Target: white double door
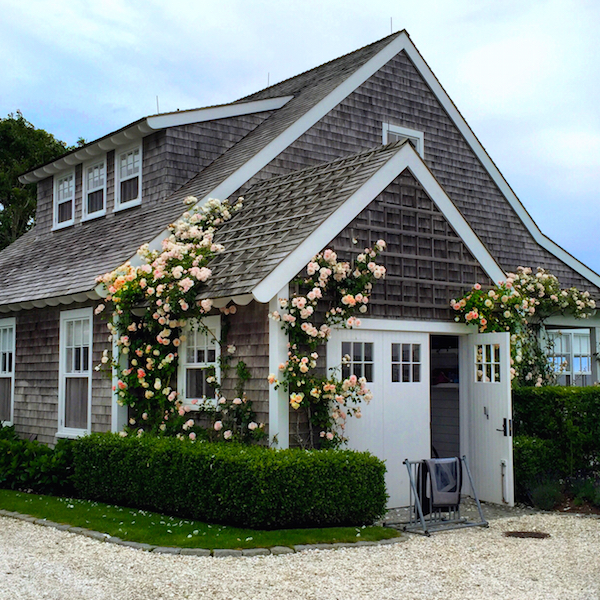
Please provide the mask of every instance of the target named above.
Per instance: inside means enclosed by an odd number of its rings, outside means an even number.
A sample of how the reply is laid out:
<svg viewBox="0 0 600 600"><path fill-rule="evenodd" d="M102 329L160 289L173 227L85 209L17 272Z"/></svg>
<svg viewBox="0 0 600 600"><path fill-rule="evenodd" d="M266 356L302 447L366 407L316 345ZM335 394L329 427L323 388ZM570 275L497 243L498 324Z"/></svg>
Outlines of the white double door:
<svg viewBox="0 0 600 600"><path fill-rule="evenodd" d="M366 378L373 397L369 405L363 405L361 419L351 418L347 419L346 432L348 447L361 451L369 451L386 462L386 485L389 496L388 507L406 506L409 502L409 485L407 469L402 463L404 459L417 460L430 457L430 399L429 334L418 332L394 332L369 330L362 328L358 330L335 330L328 344L328 368L340 367L344 354L350 358L343 367L344 375L355 374Z"/></svg>

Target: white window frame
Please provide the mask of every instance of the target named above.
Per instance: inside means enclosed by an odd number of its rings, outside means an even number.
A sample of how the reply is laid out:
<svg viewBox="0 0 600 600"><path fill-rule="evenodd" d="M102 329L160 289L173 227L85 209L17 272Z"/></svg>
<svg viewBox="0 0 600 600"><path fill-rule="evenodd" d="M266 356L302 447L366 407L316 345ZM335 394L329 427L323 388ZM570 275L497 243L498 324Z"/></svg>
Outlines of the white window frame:
<svg viewBox="0 0 600 600"><path fill-rule="evenodd" d="M187 352L190 339L190 334L193 328L193 321L188 323L184 330L183 340L180 346L178 369L178 393L180 398L185 406L189 406L193 410L197 410L201 404L206 405L217 405L217 398L196 398L192 397L188 398L186 393L187 377L187 368L200 369L204 369L214 367L216 380L219 382L221 377L219 360L220 352L221 319L219 315L217 316L203 317L202 322L208 329L214 332L215 338L215 362L193 363L187 363ZM192 404L192 400L198 400L198 404Z"/></svg>
<svg viewBox="0 0 600 600"><path fill-rule="evenodd" d="M576 387L582 385L581 381L577 382L577 380L585 376L590 381L586 384L591 386L593 375L593 362L594 358L591 343L590 329L547 329L545 335L545 340L547 347L547 354L558 380L562 377L568 378L569 384L563 384ZM589 355L577 354L577 356L589 356L590 371L573 371L575 364L575 349L574 340L576 336L588 336ZM560 356L554 353L554 344L551 340L551 335L557 335L564 336L569 338L569 343L568 352L562 354L568 357L568 369L557 371L553 360L555 356ZM551 343L552 348L548 347Z"/></svg>
<svg viewBox="0 0 600 600"><path fill-rule="evenodd" d="M106 155L101 160L93 160L87 163L84 163L82 167L82 220L89 220L106 215L107 178L107 166ZM96 167L102 165L104 172L104 182L102 186L88 187L88 177L87 173L88 169ZM103 207L101 210L90 213L88 211L88 194L102 190L103 194Z"/></svg>
<svg viewBox="0 0 600 600"><path fill-rule="evenodd" d="M16 319L13 317L10 318L0 319L0 331L5 330L12 331L10 343L10 349L12 353L12 362L10 370L3 370L1 361L3 348L0 345L0 378L5 379L10 379L10 396L9 420L0 421L0 424L7 426L12 425L14 420L14 398L15 376L16 344Z"/></svg>
<svg viewBox="0 0 600 600"><path fill-rule="evenodd" d="M384 122L382 125L382 142L384 145L389 143L388 134L390 132L407 139L413 142L416 150L423 159L425 155L424 150L424 132Z"/></svg>
<svg viewBox="0 0 600 600"><path fill-rule="evenodd" d="M89 307L64 311L60 312L59 355L59 375L58 398L58 429L56 437L66 437L70 438L79 437L90 434L91 430L92 388L93 360L93 307ZM66 347L65 343L67 338L66 331L68 322L75 320L82 320L89 319L89 336L88 340L89 348L89 357L87 374L79 372L75 375L67 374L66 363ZM65 405L66 379L70 376L74 376L81 378L87 376L88 385L87 425L84 429L76 428L69 428L65 426L66 417L65 413L66 403Z"/></svg>
<svg viewBox="0 0 600 600"><path fill-rule="evenodd" d="M75 205L76 187L76 173L74 169L73 170L66 172L54 176L53 187L53 230L64 228L74 224ZM59 223L58 219L59 213L59 204L58 200L59 184L62 180L69 178L72 177L73 181L73 193L71 199L71 218L65 221ZM64 201L60 203L61 205Z"/></svg>
<svg viewBox="0 0 600 600"><path fill-rule="evenodd" d="M114 174L115 188L115 211L123 210L141 204L142 188L143 154L142 142L115 152ZM137 149L139 153L139 169L138 173L128 177L121 178L120 160L123 155L131 152L135 152ZM135 199L125 202L121 202L121 183L132 179L137 176L138 178L138 194Z"/></svg>

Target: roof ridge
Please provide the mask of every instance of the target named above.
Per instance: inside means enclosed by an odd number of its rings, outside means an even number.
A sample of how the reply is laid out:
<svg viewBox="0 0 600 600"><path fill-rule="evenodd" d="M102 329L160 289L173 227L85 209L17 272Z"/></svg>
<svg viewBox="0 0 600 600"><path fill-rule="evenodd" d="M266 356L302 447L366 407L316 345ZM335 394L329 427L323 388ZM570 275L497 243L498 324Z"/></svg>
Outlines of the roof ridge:
<svg viewBox="0 0 600 600"><path fill-rule="evenodd" d="M309 74L348 57L365 51L387 40L391 41L403 33L408 34L407 30L402 29L376 41L326 62L293 76L287 78L272 85L252 93L235 101L235 103L240 103L246 101L254 96L262 94L268 90L275 90L277 87L299 78L305 77ZM307 86L303 85L301 89Z"/></svg>

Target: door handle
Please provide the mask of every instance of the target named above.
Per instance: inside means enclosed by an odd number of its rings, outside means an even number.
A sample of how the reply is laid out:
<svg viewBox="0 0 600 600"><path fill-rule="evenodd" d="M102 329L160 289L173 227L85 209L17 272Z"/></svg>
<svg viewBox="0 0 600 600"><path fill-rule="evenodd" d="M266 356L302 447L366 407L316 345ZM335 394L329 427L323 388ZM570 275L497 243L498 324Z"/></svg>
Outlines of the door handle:
<svg viewBox="0 0 600 600"><path fill-rule="evenodd" d="M509 419L505 418L503 420L503 425L502 429L496 429L496 431L503 432L504 436L508 436L509 434L509 425L508 420Z"/></svg>

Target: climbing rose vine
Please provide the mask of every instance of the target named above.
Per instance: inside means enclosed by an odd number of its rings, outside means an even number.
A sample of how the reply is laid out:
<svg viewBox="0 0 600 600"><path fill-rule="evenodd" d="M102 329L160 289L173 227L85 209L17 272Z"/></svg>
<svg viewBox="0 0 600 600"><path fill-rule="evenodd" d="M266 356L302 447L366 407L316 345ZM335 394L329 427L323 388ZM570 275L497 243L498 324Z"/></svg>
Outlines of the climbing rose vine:
<svg viewBox="0 0 600 600"><path fill-rule="evenodd" d="M241 198L234 204L211 199L199 209L191 208L175 223L169 226L169 233L160 250L152 250L146 244L137 251L141 264L135 267L128 262L117 269L98 278L107 290L106 302L112 317L108 323L111 340L115 342L119 354L112 359L106 351L101 363L113 365L117 372L116 390L119 404L128 406L132 415L123 436L129 433L188 436L193 440L202 430L191 416L190 406L185 406L176 389L176 378L180 347L184 339L186 323L211 336L201 318L212 311L212 301L208 299L197 300L199 291L212 274L207 263L224 249L214 241L215 230L241 208ZM214 424L209 430L211 436L226 439L246 439L263 429L254 421L250 403L245 397L228 400L219 395L219 385L212 371L206 374L219 396L219 413L214 413ZM197 204L196 198L188 197L184 202L189 206ZM101 303L95 313L101 313L106 307Z"/></svg>
<svg viewBox="0 0 600 600"><path fill-rule="evenodd" d="M556 375L541 345L540 333L546 319L554 315L568 313L579 319L585 319L595 311L596 304L587 291L581 292L576 288L562 289L557 278L540 267L535 274L531 268L519 267L516 273L509 273L505 282L500 282L492 289L486 289L477 283L470 292L461 298L451 300L451 304L457 315L454 320L476 325L481 332L508 331L511 335L511 375L518 385L531 385L540 386L554 383Z"/></svg>
<svg viewBox="0 0 600 600"><path fill-rule="evenodd" d="M335 447L347 440L344 435L346 420L350 415L360 419L362 401L368 403L372 397L365 378L352 375L342 378L340 368L327 375L319 374L318 365L320 347L327 342L335 325L350 328L361 326L356 313L366 313L374 282L385 276L385 268L374 261L385 246L385 242L380 240L371 248L365 249L352 264L338 260L336 253L328 249L312 258L306 268L306 275L293 282L305 293L294 293L292 298L279 298L280 311L272 312L269 317L280 323L289 338L288 359L279 366L279 373L269 375L269 382L277 387L282 387L287 391L290 405L295 411L305 410L309 421L308 433L301 436L298 419L296 433L299 443L306 447ZM344 361L351 359L345 356Z"/></svg>

